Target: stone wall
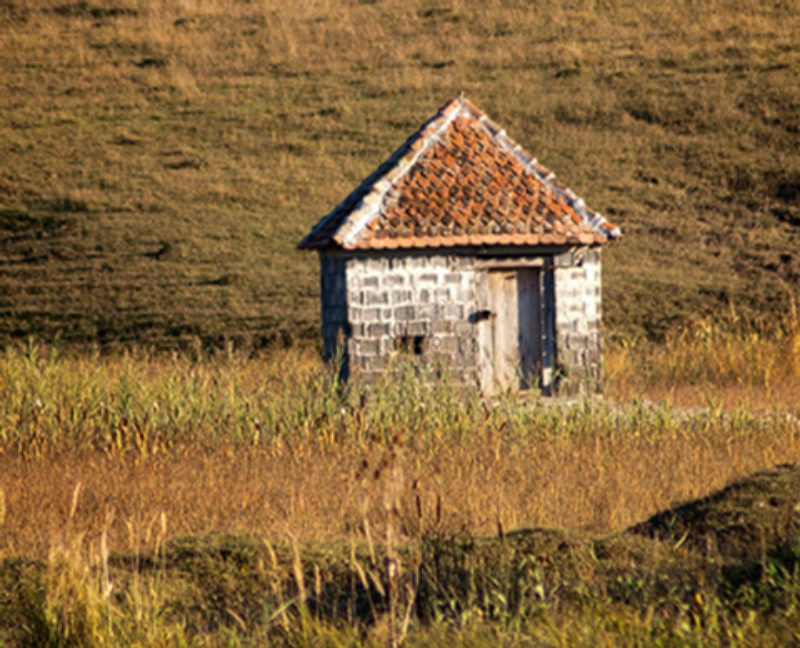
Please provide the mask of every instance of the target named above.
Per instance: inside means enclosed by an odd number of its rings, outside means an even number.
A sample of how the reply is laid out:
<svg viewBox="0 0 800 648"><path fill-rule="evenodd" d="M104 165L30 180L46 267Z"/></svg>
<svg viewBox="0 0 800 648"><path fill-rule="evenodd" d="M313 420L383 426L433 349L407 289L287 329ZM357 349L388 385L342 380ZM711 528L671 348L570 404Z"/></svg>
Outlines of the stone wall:
<svg viewBox="0 0 800 648"><path fill-rule="evenodd" d="M342 375L356 374L368 381L377 377L395 357L404 357L428 368L444 367L455 379L488 385L491 378L491 322L480 315L486 308L487 270L478 268L477 256L426 252L349 253L332 251L320 253L321 271L323 348L326 359L334 358L338 349L344 353ZM573 251L552 257L544 264L554 269L556 361L558 369L558 390L564 392L597 388L601 373L601 299L600 250L595 248Z"/></svg>
<svg viewBox="0 0 800 648"><path fill-rule="evenodd" d="M473 313L476 309L474 257L443 254L418 254L386 253L377 255L349 257L346 262L346 289L349 303L347 317L352 332L348 347L352 371L369 378L383 370L392 357L403 356L430 368L440 366L449 370L457 379L470 380L476 369L477 344Z"/></svg>
<svg viewBox="0 0 800 648"><path fill-rule="evenodd" d="M583 250L582 258L576 257L577 264L570 267L555 267L556 332L556 358L562 375L559 384L559 392L572 392L582 389L592 391L598 389L601 376L602 349L601 330L601 255L599 247Z"/></svg>

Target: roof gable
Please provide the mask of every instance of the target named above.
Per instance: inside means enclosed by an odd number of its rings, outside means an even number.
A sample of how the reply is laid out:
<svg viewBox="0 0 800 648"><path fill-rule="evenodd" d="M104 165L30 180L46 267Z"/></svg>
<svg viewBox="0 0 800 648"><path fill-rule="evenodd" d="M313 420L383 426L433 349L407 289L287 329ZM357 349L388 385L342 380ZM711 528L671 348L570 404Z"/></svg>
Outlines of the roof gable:
<svg viewBox="0 0 800 648"><path fill-rule="evenodd" d="M316 225L300 244L300 248L382 249L508 245L533 246L587 244L598 244L620 236L620 231L557 180L554 174L540 164L463 96L445 105L339 205Z"/></svg>

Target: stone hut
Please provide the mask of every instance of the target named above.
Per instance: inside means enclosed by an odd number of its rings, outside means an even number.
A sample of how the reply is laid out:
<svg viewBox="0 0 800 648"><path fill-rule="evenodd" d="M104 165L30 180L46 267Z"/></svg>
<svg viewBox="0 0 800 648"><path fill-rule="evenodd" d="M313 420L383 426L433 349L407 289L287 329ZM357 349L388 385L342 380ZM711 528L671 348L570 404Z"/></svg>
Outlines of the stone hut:
<svg viewBox="0 0 800 648"><path fill-rule="evenodd" d="M601 246L621 232L588 206L463 95L445 105L304 237L299 248L319 251L321 270L322 328L325 356L330 359L341 345L344 374L372 380L398 355L408 356L424 366L446 368L455 378L476 383L488 394L504 388L539 388L544 394L597 388L601 367Z"/></svg>

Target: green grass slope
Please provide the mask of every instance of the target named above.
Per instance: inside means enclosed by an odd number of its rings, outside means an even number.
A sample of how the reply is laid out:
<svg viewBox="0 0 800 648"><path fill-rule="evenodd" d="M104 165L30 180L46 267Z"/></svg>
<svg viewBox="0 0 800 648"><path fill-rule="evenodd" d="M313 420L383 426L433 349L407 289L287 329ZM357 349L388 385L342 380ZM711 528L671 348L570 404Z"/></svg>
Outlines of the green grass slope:
<svg viewBox="0 0 800 648"><path fill-rule="evenodd" d="M31 336L75 342L175 344L218 343L226 338L247 345L315 339L318 313L318 265L315 256L294 249L303 234L444 102L462 90L577 192L623 228L626 238L606 251L605 317L612 332L657 334L699 313L713 312L733 301L744 316L768 318L785 304L800 277L800 83L800 19L794 3L664 1L654 6L634 2L454 0L305 0L298 2L219 0L154 3L141 0L0 0L0 343Z"/></svg>

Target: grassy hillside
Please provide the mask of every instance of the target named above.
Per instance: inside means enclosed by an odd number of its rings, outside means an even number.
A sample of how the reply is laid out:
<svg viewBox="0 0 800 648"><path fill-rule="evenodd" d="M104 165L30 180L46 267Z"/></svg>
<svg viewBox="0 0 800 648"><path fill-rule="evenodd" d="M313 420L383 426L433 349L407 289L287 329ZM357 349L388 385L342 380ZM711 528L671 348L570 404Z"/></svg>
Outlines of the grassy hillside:
<svg viewBox="0 0 800 648"><path fill-rule="evenodd" d="M768 317L786 303L800 276L800 20L795 3L746 0L635 2L424 0L395 3L382 0L185 0L177 3L134 0L0 0L0 342L34 336L79 341L201 344L230 338L248 345L315 337L317 324L318 268L315 256L294 250L300 236L441 104L462 90L589 202L623 227L627 239L607 250L605 278L606 319L613 331L658 334L701 313L714 312L732 300L745 318Z"/></svg>

